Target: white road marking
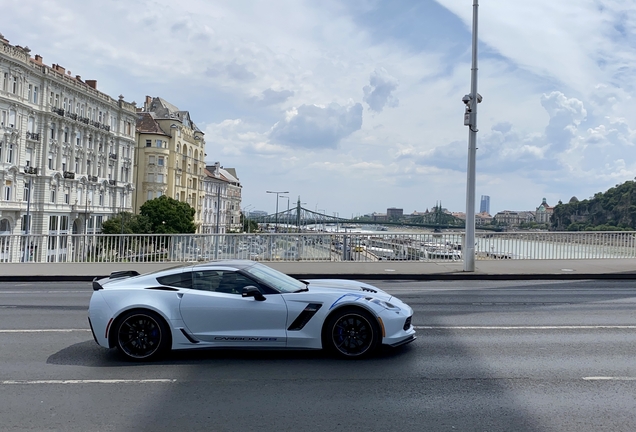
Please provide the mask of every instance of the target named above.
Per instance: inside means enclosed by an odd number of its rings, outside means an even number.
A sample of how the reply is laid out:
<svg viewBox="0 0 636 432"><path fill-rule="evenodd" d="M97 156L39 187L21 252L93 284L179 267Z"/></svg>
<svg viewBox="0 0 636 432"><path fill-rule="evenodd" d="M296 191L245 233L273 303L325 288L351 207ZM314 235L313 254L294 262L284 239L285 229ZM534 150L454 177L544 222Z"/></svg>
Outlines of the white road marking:
<svg viewBox="0 0 636 432"><path fill-rule="evenodd" d="M598 377L583 377L583 380L592 381L636 381L636 377L604 377L600 376Z"/></svg>
<svg viewBox="0 0 636 432"><path fill-rule="evenodd" d="M40 333L55 332L60 333L81 332L90 332L90 329L0 329L0 333Z"/></svg>
<svg viewBox="0 0 636 432"><path fill-rule="evenodd" d="M636 329L636 325L579 325L577 326L567 325L561 326L412 326L417 330L585 330L589 329L593 330L600 329Z"/></svg>
<svg viewBox="0 0 636 432"><path fill-rule="evenodd" d="M134 384L157 383L175 383L177 379L87 379L85 380L4 380L0 381L0 385L30 385L53 384L61 384L65 385L74 384Z"/></svg>
<svg viewBox="0 0 636 432"><path fill-rule="evenodd" d="M0 295L3 294L47 294L68 293L75 293L84 294L89 295L87 294L92 294L92 288L90 291L86 289L82 288L77 290L32 290L12 291L8 291L0 290Z"/></svg>

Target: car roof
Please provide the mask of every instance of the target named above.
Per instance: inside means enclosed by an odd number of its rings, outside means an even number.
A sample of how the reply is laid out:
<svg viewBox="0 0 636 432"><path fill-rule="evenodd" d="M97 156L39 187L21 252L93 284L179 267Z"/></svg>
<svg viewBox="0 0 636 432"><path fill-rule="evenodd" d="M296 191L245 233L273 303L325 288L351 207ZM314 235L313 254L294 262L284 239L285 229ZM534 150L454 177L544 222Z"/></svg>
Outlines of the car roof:
<svg viewBox="0 0 636 432"><path fill-rule="evenodd" d="M227 267L233 267L237 269L244 269L258 264L254 261L248 260L228 259L230 260L214 260L207 262L194 265L192 269L202 269L212 267L226 266Z"/></svg>

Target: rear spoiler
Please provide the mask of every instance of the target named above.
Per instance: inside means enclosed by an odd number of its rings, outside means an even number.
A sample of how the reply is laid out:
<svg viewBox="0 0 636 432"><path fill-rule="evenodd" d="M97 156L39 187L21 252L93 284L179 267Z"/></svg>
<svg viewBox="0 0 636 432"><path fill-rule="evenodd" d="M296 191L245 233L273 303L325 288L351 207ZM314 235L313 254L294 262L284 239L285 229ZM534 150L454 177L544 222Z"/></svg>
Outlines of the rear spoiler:
<svg viewBox="0 0 636 432"><path fill-rule="evenodd" d="M94 278L92 284L93 290L97 291L103 289L103 287L100 282L105 280L109 280L123 278L131 277L140 275L140 273L134 270L127 270L123 271L118 271L112 272L108 278L101 278L103 279Z"/></svg>

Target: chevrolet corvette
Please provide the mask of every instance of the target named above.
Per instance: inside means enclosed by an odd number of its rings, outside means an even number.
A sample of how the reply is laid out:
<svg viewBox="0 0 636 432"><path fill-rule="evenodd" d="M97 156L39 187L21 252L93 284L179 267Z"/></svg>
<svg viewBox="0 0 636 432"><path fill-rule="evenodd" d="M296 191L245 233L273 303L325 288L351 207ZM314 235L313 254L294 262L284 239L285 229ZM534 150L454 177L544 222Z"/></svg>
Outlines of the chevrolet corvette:
<svg viewBox="0 0 636 432"><path fill-rule="evenodd" d="M356 281L331 279L298 280L258 262L246 260L220 260L201 264L192 264L141 275L135 271L120 271L93 281L93 292L89 306L89 322L95 341L104 348L116 348L127 359L137 361L156 359L171 350L210 348L291 349L325 349L340 357L359 358L373 354L382 345L397 347L415 340L415 331L411 323L412 309L400 300L374 286Z"/></svg>

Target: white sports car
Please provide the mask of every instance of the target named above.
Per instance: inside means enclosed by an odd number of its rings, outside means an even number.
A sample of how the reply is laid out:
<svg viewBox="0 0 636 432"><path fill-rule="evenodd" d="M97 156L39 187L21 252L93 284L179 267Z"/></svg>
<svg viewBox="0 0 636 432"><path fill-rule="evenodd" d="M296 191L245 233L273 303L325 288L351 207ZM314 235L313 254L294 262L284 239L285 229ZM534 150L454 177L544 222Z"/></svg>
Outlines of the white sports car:
<svg viewBox="0 0 636 432"><path fill-rule="evenodd" d="M398 346L415 340L415 331L411 323L412 309L400 300L373 286L360 282L345 280L298 280L255 261L227 260L184 266L142 275L132 271L114 272L107 278L93 281L93 292L89 308L89 321L96 343L107 348L115 347L129 360L151 360L170 350L206 348L315 349L325 348L342 357L355 358L370 354L381 345Z"/></svg>

